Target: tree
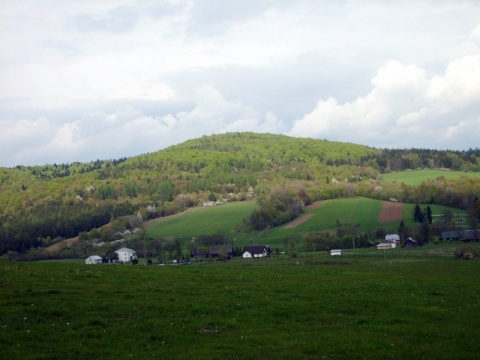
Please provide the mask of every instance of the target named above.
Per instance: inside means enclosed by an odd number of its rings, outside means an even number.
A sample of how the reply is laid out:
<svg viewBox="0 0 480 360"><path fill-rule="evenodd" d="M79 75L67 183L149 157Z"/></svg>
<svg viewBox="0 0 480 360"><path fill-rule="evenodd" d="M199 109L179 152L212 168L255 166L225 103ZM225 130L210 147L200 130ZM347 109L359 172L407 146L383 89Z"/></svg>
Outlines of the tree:
<svg viewBox="0 0 480 360"><path fill-rule="evenodd" d="M414 210L414 216L413 214L414 222L417 223L422 223L423 221L423 216L421 210L421 209L418 203L417 203Z"/></svg>
<svg viewBox="0 0 480 360"><path fill-rule="evenodd" d="M426 218L429 224L432 224L432 211L430 207L431 206L427 206L426 211Z"/></svg>
<svg viewBox="0 0 480 360"><path fill-rule="evenodd" d="M404 240L405 242L405 238L407 238L409 234L409 230L406 225L405 226L404 220L401 220L398 230L399 235L403 242Z"/></svg>
<svg viewBox="0 0 480 360"><path fill-rule="evenodd" d="M290 257L295 258L298 256L298 245L296 240L292 238L288 240L288 255L289 253Z"/></svg>

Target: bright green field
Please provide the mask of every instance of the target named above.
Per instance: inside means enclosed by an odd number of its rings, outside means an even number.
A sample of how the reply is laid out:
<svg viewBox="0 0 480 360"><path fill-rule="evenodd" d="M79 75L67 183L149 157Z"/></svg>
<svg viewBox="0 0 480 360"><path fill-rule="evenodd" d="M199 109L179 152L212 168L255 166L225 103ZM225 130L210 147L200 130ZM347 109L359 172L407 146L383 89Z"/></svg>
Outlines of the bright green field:
<svg viewBox="0 0 480 360"><path fill-rule="evenodd" d="M227 240L233 242L239 246L255 244L267 244L273 247L284 248L285 239L292 237L301 237L303 233L335 230L338 219L342 225L351 226L360 225L356 228L359 233L374 232L379 228L383 228L388 232L397 232L400 221L380 224L378 220L382 202L378 200L358 197L354 198L333 199L325 201L322 205L314 209L306 211L302 216L313 215L310 219L294 228L288 229L283 226L277 228L265 230L259 233L254 232L246 234L237 232L236 228L242 224L244 218L249 216L256 206L249 202L238 202L210 208L204 207L195 209L174 217L151 223L147 228L149 238L161 238L180 237L185 241L189 241L193 237L221 232L225 234ZM414 204L403 204L403 214L407 226L413 225ZM446 209L456 213L464 213L464 211L430 204L433 215L442 214Z"/></svg>
<svg viewBox="0 0 480 360"><path fill-rule="evenodd" d="M0 339L1 357L5 359L207 359L422 359L477 359L479 354L480 318L480 267L478 261L452 260L453 247L448 244L415 249L398 249L385 253L374 250L352 250L335 259L323 254L308 258L255 260L172 266L90 265L54 262L18 263L0 263Z"/></svg>
<svg viewBox="0 0 480 360"><path fill-rule="evenodd" d="M424 170L402 171L385 174L381 175L381 180L385 182L403 182L408 185L418 185L424 181L429 180L434 180L439 177L443 177L446 179L456 179L462 176L471 177L475 178L480 179L480 172L467 172L455 171L435 170Z"/></svg>
<svg viewBox="0 0 480 360"><path fill-rule="evenodd" d="M230 239L237 237L241 238L243 236L234 230L243 223L243 219L247 218L258 207L252 202L235 202L229 204L212 207L201 207L193 209L182 214L150 223L147 228L147 233L150 238L162 238L181 237L188 240L194 237L222 232Z"/></svg>

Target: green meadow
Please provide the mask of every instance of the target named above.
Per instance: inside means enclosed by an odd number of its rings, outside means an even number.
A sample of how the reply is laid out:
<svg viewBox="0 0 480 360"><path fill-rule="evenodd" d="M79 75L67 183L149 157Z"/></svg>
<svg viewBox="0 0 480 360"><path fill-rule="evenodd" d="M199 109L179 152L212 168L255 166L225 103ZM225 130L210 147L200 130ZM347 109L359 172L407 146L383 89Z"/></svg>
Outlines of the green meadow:
<svg viewBox="0 0 480 360"><path fill-rule="evenodd" d="M243 236L236 231L237 227L242 225L243 219L248 218L254 209L258 208L253 202L249 201L244 202L236 202L224 205L209 207L201 207L195 208L171 217L153 221L148 224L147 229L148 236L152 238L168 238L181 237L189 240L195 237L217 233L223 233L230 238Z"/></svg>
<svg viewBox="0 0 480 360"><path fill-rule="evenodd" d="M344 251L341 257L332 258L324 253L309 254L308 258L288 259L236 260L228 262L195 263L189 266L87 265L68 262L0 263L0 346L3 359L142 359L151 358L174 359L392 359L476 359L479 355L478 339L480 335L480 269L478 261L453 260L454 243L414 249L395 249L384 252L370 249Z"/></svg>
<svg viewBox="0 0 480 360"><path fill-rule="evenodd" d="M379 223L379 215L383 201L366 198L357 197L351 198L335 199L324 201L322 205L314 209L306 210L302 216L311 216L308 220L293 228L288 228L284 225L273 229L267 229L261 232L242 233L236 230L257 206L250 202L237 202L215 207L204 207L193 209L183 214L150 223L147 228L147 233L150 238L168 238L179 237L186 241L198 236L216 233L224 233L227 240L239 246L255 244L267 244L273 247L283 248L285 240L292 237L299 238L305 233L331 230L335 231L337 224L355 227L359 233L369 232L374 233L379 228L383 228L389 232L397 232L400 221L394 221L387 223ZM407 226L413 226L413 220L414 204L403 204L403 215ZM463 213L465 211L436 205L430 205L434 215L440 215L447 210L457 213Z"/></svg>
<svg viewBox="0 0 480 360"><path fill-rule="evenodd" d="M385 182L403 182L408 185L419 185L423 182L429 180L435 180L440 177L450 180L456 179L462 176L475 178L478 179L480 178L480 172L468 172L456 171L442 170L427 169L423 170L401 171L382 174L380 179Z"/></svg>

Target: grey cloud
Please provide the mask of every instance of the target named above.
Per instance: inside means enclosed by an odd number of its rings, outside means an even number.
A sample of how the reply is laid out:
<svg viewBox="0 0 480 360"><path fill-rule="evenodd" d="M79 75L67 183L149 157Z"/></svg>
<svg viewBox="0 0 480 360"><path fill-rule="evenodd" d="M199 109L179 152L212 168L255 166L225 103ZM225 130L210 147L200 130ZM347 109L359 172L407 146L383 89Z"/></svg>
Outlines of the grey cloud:
<svg viewBox="0 0 480 360"><path fill-rule="evenodd" d="M124 6L120 7L117 7L105 13L101 14L86 13L76 16L74 23L76 28L81 32L90 32L103 31L117 33L127 32L132 29L138 21L139 17L134 7L128 6Z"/></svg>

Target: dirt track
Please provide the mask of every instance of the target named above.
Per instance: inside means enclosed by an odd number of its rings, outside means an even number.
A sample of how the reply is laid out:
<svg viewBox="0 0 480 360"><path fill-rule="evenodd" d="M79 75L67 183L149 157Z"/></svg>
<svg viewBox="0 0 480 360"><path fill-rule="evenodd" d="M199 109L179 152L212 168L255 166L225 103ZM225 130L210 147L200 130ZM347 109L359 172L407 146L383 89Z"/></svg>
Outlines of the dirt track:
<svg viewBox="0 0 480 360"><path fill-rule="evenodd" d="M289 229L294 228L305 222L310 219L313 215L314 214L309 214L302 216L290 222L285 226L284 225L284 229Z"/></svg>
<svg viewBox="0 0 480 360"><path fill-rule="evenodd" d="M77 237L66 239L54 244L49 246L46 248L44 249L47 250L49 252L51 252L58 251L62 245L70 246L79 240L78 235Z"/></svg>

